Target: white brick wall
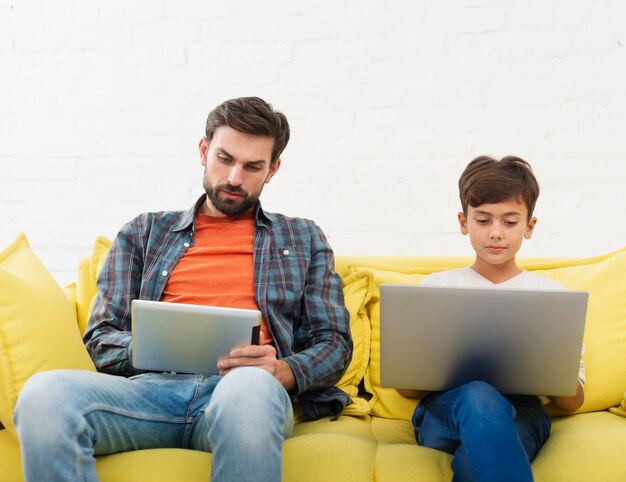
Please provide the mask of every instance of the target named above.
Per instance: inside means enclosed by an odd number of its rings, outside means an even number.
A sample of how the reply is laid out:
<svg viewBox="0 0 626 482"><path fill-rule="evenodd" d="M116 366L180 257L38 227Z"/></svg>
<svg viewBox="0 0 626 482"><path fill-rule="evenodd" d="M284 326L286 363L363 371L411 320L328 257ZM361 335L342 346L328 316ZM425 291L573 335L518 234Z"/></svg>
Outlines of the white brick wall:
<svg viewBox="0 0 626 482"><path fill-rule="evenodd" d="M315 219L325 230L338 254L471 254L468 241L456 232L457 178L466 163L479 154L518 154L533 163L543 189L537 211L539 222L534 238L523 247L522 255L591 256L626 246L626 138L623 127L626 121L626 1L564 0L515 2L500 0L319 0L314 2L235 0L221 2L158 0L57 0L0 0L0 246L5 246L19 231L25 231L37 253L62 284L74 279L78 259L88 252L97 233L112 237L122 224L141 211L188 207L202 191L197 146L208 110L225 99L243 95L261 95L287 114L292 125L292 141L284 155L282 169L263 194L265 208Z"/></svg>

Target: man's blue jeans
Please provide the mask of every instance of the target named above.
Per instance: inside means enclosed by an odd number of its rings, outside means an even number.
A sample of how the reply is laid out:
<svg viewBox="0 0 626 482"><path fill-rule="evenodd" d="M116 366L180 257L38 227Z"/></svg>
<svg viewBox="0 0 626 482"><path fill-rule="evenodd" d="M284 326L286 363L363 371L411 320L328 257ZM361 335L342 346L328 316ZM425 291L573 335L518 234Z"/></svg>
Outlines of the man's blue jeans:
<svg viewBox="0 0 626 482"><path fill-rule="evenodd" d="M530 464L549 437L551 425L550 417L545 413L538 398L533 396L504 396L489 384L477 381L443 392L432 392L424 397L416 408L412 420L418 445L441 450L454 455L452 463L453 481L512 482L533 480Z"/></svg>
<svg viewBox="0 0 626 482"><path fill-rule="evenodd" d="M149 373L127 378L84 371L62 370L39 373L30 378L19 395L14 417L19 438L26 481L97 481L95 455L149 448L186 448L212 452L211 479L215 481L281 481L282 441L293 432L293 412L290 399L285 389L271 374L259 368L243 367L234 370L224 377L160 373Z"/></svg>

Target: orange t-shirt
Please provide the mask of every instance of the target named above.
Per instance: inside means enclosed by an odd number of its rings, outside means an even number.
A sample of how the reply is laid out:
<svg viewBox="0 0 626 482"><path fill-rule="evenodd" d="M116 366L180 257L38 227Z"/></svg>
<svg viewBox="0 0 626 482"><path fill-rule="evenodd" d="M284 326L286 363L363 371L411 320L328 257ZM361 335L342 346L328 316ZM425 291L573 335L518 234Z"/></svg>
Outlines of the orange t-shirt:
<svg viewBox="0 0 626 482"><path fill-rule="evenodd" d="M162 294L161 301L251 309L258 309L255 299L253 262L254 215L252 211L233 217L215 217L196 213L194 245L188 249L172 272ZM264 335L265 343L273 343L266 321L262 320L261 329Z"/></svg>

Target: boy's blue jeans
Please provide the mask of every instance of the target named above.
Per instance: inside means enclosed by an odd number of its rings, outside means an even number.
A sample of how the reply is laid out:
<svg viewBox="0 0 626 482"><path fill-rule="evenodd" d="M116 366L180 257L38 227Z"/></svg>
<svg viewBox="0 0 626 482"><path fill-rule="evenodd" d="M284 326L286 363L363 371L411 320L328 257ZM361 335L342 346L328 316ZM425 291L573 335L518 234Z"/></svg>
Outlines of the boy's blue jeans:
<svg viewBox="0 0 626 482"><path fill-rule="evenodd" d="M534 396L504 396L486 382L475 381L445 392L431 392L422 399L416 408L412 420L418 445L441 450L454 455L452 463L453 482L467 481L520 482L533 480L530 464L549 437L551 425L550 417L544 411L538 398Z"/></svg>
<svg viewBox="0 0 626 482"><path fill-rule="evenodd" d="M271 374L259 368L243 367L234 370L224 377L195 375L150 373L128 378L84 371L62 370L37 373L26 383L18 398L14 418L19 438L26 481L97 481L95 455L149 448L180 447L212 452L211 480L224 481L281 481L282 442L293 430L293 412L290 399L285 389Z"/></svg>

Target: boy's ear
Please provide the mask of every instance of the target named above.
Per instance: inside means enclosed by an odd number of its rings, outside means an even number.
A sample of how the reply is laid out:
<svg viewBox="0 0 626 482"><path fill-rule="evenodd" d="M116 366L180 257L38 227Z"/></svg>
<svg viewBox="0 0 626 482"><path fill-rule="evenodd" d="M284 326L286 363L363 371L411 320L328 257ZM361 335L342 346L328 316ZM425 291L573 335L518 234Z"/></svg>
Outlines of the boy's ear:
<svg viewBox="0 0 626 482"><path fill-rule="evenodd" d="M537 221L537 217L531 217L531 218L527 225L526 230L524 235L525 239L530 239L531 237Z"/></svg>
<svg viewBox="0 0 626 482"><path fill-rule="evenodd" d="M458 212L458 219L460 227L461 232L463 235L467 235L469 231L467 225L467 221L466 217L463 212Z"/></svg>

